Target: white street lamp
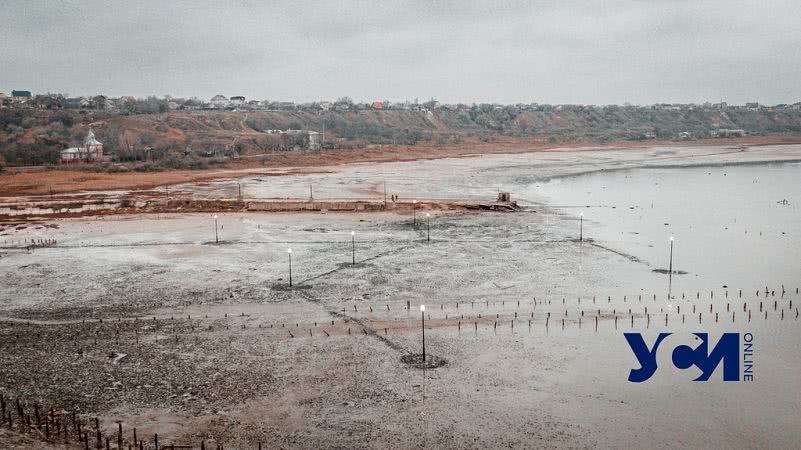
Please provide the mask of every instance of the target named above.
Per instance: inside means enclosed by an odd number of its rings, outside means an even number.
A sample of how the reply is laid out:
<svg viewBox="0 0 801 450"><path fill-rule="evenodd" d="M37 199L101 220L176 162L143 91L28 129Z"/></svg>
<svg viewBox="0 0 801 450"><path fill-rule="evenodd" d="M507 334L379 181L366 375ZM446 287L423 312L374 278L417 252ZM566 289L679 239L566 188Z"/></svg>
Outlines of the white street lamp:
<svg viewBox="0 0 801 450"><path fill-rule="evenodd" d="M218 243L218 216L215 214L213 217L213 218L215 222L215 243Z"/></svg>
<svg viewBox="0 0 801 450"><path fill-rule="evenodd" d="M426 213L427 223L427 241L430 241L430 214L428 213Z"/></svg>
<svg viewBox="0 0 801 450"><path fill-rule="evenodd" d="M355 265L355 231L351 231L352 243L352 265Z"/></svg>
<svg viewBox="0 0 801 450"><path fill-rule="evenodd" d="M289 286L292 287L292 257L291 259L292 253L292 249L288 247L288 251L289 271Z"/></svg>
<svg viewBox="0 0 801 450"><path fill-rule="evenodd" d="M425 339L425 305L420 304L420 308L422 319L422 359L424 365L426 360Z"/></svg>
<svg viewBox="0 0 801 450"><path fill-rule="evenodd" d="M672 235L670 238L670 256L669 273L672 278L673 254L673 248L674 238Z"/></svg>

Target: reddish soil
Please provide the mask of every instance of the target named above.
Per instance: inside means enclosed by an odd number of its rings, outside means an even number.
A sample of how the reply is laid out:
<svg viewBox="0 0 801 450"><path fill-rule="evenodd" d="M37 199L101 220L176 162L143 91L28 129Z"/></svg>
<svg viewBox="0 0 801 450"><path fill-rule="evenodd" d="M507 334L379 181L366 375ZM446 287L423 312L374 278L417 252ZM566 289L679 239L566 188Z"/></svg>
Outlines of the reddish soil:
<svg viewBox="0 0 801 450"><path fill-rule="evenodd" d="M466 139L463 143L444 145L422 144L411 146L390 145L363 149L312 152L288 152L246 156L232 161L221 169L197 170L179 170L149 173L128 172L124 173L101 173L75 169L17 168L0 177L0 196L30 195L71 192L101 190L133 190L254 173L273 168L283 169L333 166L343 164L371 162L388 162L473 156L479 154L536 152L545 151L606 150L628 148L641 148L659 145L688 146L711 145L747 145L796 144L801 143L801 136L757 136L742 138L697 140L688 142L666 141L623 141L601 144L584 141L576 141L565 144L550 143L540 137L515 138L511 137L500 137L491 142L482 142L476 138ZM271 175L290 175L297 172L292 170L271 173Z"/></svg>

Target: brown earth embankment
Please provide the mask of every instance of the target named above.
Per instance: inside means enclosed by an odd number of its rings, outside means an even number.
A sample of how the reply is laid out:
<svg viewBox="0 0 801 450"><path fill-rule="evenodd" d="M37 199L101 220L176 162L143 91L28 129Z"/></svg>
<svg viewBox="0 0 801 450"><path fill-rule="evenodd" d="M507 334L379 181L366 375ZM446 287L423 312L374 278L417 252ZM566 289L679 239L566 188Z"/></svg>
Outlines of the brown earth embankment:
<svg viewBox="0 0 801 450"><path fill-rule="evenodd" d="M44 200L14 204L0 204L0 230L25 223L38 222L49 219L115 215L123 214L178 213L266 212L390 212L411 213L414 209L425 210L452 211L473 210L514 211L518 209L517 203L504 203L435 199L427 199L418 201L388 202L370 199L333 199L319 200L297 199L217 199L213 200L201 199L122 196L117 198L109 197L101 197L79 202L49 201Z"/></svg>
<svg viewBox="0 0 801 450"><path fill-rule="evenodd" d="M484 154L624 149L650 147L662 145L680 146L729 145L758 146L765 145L801 144L801 136L778 135L723 139L710 139L687 142L665 141L620 141L601 145L586 141L577 141L563 145L554 145L532 137L501 137L492 142L482 142L477 139L455 144L438 145L420 144L412 146L390 145L359 149L312 152L280 152L257 155L231 160L224 169L188 170L170 170L158 172L133 172L113 173L95 172L87 167L53 168L37 167L8 169L6 174L0 175L0 197L24 195L43 195L84 191L149 189L153 187L255 174L266 176L282 176L329 169L333 166L356 163L405 161L474 156Z"/></svg>

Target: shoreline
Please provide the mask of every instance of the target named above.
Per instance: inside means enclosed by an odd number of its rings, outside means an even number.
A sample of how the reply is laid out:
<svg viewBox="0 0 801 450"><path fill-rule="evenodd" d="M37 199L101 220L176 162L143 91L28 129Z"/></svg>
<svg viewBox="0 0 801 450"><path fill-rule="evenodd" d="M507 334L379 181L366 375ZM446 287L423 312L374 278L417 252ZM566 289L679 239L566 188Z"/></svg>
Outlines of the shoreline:
<svg viewBox="0 0 801 450"><path fill-rule="evenodd" d="M538 143L532 139L517 139L509 138L491 143L477 143L438 147L424 146L391 146L368 149L342 150L331 152L252 155L233 162L227 168L194 171L190 170L171 170L159 172L133 172L109 173L80 170L37 168L31 170L19 169L14 173L0 174L0 198L12 198L20 196L120 190L136 191L171 185L231 178L249 175L274 176L289 176L353 165L434 160L508 154L614 151L638 150L666 146L688 148L734 145L754 147L801 144L801 136L762 136L754 137L690 141L617 141L602 145L580 142L563 145Z"/></svg>
<svg viewBox="0 0 801 450"><path fill-rule="evenodd" d="M326 196L313 199L282 196L280 191L263 191L255 196L196 197L194 188L206 184L199 180L169 194L155 190L105 191L85 192L53 196L39 195L0 198L0 218L6 225L37 222L70 217L92 217L117 215L202 212L206 213L243 212L286 213L294 214L306 211L329 212L381 212L385 209L409 209L403 206L413 199L436 209L515 211L516 205L473 196L431 197L421 193L415 193L413 186L407 185L405 189L411 189L402 202L385 205L380 198L382 193L370 191L366 197L333 196L330 190ZM489 165L534 173L531 183L546 183L553 180L597 173L636 169L713 167L801 163L801 149L785 147L774 149L763 146L750 152L746 149L725 147L678 147L673 146L636 149L604 149L608 154L601 156L562 152L558 158L544 152L539 155L519 156L524 153L496 153L482 156L469 165L479 172ZM316 170L304 174L311 175L322 173L346 176L357 165L376 171L382 163L356 163L340 166L341 172ZM430 172L447 171L452 163L447 160L459 161L461 157L446 157L425 166ZM420 162L403 161L392 168L399 172L419 170ZM217 181L237 181L239 177L249 176L247 172L227 172L225 177L217 177ZM535 205L539 203L513 194L513 200ZM286 180L283 184L306 183L304 178ZM342 187L352 193L363 189L347 185ZM304 175L299 171L292 171L297 175Z"/></svg>
<svg viewBox="0 0 801 450"><path fill-rule="evenodd" d="M757 166L787 164L801 164L801 159L777 159L773 160L747 161L705 161L704 163L694 164L685 163L683 164L664 164L644 165L628 167L619 167L603 168L579 172L554 175L538 179L541 182L546 182L557 179L565 179L603 172L612 172L629 170L648 169L687 169L709 167L746 166Z"/></svg>

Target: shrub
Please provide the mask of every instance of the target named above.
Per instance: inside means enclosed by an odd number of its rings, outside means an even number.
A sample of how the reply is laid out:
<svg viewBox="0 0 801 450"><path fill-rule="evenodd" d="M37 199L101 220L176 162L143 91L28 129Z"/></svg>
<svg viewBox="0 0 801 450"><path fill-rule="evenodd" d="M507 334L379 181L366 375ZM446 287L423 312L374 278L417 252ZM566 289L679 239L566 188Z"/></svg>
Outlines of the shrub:
<svg viewBox="0 0 801 450"><path fill-rule="evenodd" d="M134 171L139 172L155 172L164 171L163 167L162 167L155 163L151 162L147 162L145 163L134 167Z"/></svg>

